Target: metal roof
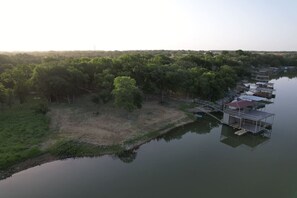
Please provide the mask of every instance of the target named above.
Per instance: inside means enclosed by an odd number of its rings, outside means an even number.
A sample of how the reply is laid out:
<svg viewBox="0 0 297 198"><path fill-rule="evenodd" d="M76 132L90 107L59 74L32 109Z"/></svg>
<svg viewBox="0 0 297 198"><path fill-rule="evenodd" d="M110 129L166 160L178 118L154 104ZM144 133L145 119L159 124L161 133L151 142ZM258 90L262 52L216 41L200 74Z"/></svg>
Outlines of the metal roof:
<svg viewBox="0 0 297 198"><path fill-rule="evenodd" d="M246 100L240 100L238 101L234 101L230 103L226 104L226 106L237 108L246 108L244 107L254 106L254 102Z"/></svg>
<svg viewBox="0 0 297 198"><path fill-rule="evenodd" d="M257 121L262 120L273 116L276 114L270 113L268 113L263 111L253 110L246 112L241 112L233 110L225 110L224 112L232 116L234 116L240 118L251 120Z"/></svg>
<svg viewBox="0 0 297 198"><path fill-rule="evenodd" d="M253 101L257 101L255 102L260 101L267 101L267 98L261 97L250 95L243 95L239 97L241 100Z"/></svg>

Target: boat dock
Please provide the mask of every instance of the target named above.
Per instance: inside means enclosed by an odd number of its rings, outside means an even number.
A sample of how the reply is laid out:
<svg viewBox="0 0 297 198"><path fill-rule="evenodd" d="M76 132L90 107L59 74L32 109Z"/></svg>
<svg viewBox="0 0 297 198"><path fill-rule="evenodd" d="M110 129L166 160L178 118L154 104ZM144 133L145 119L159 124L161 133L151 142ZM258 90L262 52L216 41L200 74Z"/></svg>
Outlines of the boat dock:
<svg viewBox="0 0 297 198"><path fill-rule="evenodd" d="M248 132L247 130L243 129L240 130L235 132L234 134L238 135L239 136L240 136Z"/></svg>
<svg viewBox="0 0 297 198"><path fill-rule="evenodd" d="M222 120L220 119L216 116L215 117L212 113L214 112L211 110L207 110L201 107L194 107L196 108L192 109L192 112L190 109L190 112L198 114L199 113L204 113L215 119L221 123L222 123Z"/></svg>
<svg viewBox="0 0 297 198"><path fill-rule="evenodd" d="M199 118L204 114L205 114L213 118L219 122L223 124L222 119L213 114L216 113L223 113L223 110L221 106L215 103L198 99L196 99L195 98L194 103L198 105L197 106L193 108L188 110L190 112L196 115L200 115L196 117L200 117Z"/></svg>
<svg viewBox="0 0 297 198"><path fill-rule="evenodd" d="M198 105L188 111L195 114L197 118L201 118L205 114L215 119L220 122L233 128L237 130L234 134L241 136L249 132L254 134L267 131L271 129L274 121L275 114L262 111L266 104L271 101L266 98L253 95L248 95L244 94L236 98L231 102L227 103L224 101L222 101L222 105L220 105L221 101L216 103L202 100L198 99L194 99L194 103ZM261 91L274 91L272 83L262 82L257 84L262 87L258 87L258 92L261 88ZM223 119L220 119L215 113L223 113Z"/></svg>

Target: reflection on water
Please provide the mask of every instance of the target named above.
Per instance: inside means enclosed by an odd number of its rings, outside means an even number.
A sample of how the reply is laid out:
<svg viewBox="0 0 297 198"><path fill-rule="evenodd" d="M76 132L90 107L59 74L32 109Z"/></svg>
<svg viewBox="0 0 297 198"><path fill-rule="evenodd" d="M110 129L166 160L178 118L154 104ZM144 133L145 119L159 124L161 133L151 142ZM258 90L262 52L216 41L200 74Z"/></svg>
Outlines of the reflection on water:
<svg viewBox="0 0 297 198"><path fill-rule="evenodd" d="M231 127L223 125L222 128L220 138L220 142L234 148L236 148L240 146L242 146L246 147L250 149L255 149L255 148L268 142L269 141L271 136L267 136L263 134L254 134L248 133L242 136L239 136L233 133L235 132Z"/></svg>
<svg viewBox="0 0 297 198"><path fill-rule="evenodd" d="M219 126L221 124L216 120L213 119L213 118L206 116L203 118L197 118L199 119L195 122L179 127L174 129L168 133L164 135L157 139L163 139L167 142L169 142L172 140L181 139L183 135L187 133L204 134L210 133L211 129L212 129Z"/></svg>
<svg viewBox="0 0 297 198"><path fill-rule="evenodd" d="M267 133L257 134L247 133L241 136L234 134L235 130L228 126L222 124L221 131L219 140L220 142L233 148L242 147L252 150L268 142L271 137L271 133ZM219 122L208 116L204 116L195 122L176 128L164 135L157 138L156 141L160 141L165 140L165 142L169 142L173 140L177 140L182 139L184 135L189 133L198 134L203 135L201 134L206 134L210 133L212 129L220 126ZM137 151L139 148L127 151L126 151L116 156L124 163L131 163L136 159L137 155Z"/></svg>
<svg viewBox="0 0 297 198"><path fill-rule="evenodd" d="M137 157L137 153L136 149L132 149L134 150L128 150L121 153L116 156L121 160L121 161L125 163L129 163L133 162L136 158Z"/></svg>
<svg viewBox="0 0 297 198"><path fill-rule="evenodd" d="M169 142L173 140L177 140L182 139L183 135L184 135L188 133L201 134L205 134L210 133L211 129L218 127L220 124L219 122L211 118L211 117L206 116L203 118L201 118L195 122L191 123L178 127L159 137L158 137L154 140L159 141L165 140L165 142ZM137 152L140 147L134 149L125 151L113 157L115 158L119 158L122 162L126 163L130 163L134 161L135 160L137 156Z"/></svg>

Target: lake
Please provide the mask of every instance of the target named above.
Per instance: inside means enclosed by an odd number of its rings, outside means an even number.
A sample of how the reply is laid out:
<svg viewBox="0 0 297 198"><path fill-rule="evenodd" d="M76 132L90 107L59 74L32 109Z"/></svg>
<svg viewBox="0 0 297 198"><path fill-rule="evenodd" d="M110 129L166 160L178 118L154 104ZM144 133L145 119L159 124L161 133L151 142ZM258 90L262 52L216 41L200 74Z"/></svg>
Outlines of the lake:
<svg viewBox="0 0 297 198"><path fill-rule="evenodd" d="M297 198L297 192L297 104L297 78L290 79L286 77L271 81L275 83L276 97L273 103L266 106L266 111L276 114L270 137L249 134L239 137L232 134L232 129L222 125L212 118L203 118L196 122L174 130L165 136L152 141L142 146L137 150L119 158L110 156L87 158L68 159L47 163L15 174L10 178L0 181L0 198L65 198L100 197L104 198L113 197L146 198L159 197L170 198L191 197L216 198L220 197L227 198L269 198Z"/></svg>

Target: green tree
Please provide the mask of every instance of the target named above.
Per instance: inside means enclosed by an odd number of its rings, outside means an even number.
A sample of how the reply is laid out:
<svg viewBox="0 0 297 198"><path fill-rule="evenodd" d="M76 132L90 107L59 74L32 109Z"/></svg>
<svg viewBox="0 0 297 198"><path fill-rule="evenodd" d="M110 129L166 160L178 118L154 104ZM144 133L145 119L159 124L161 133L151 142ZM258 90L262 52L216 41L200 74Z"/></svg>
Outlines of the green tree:
<svg viewBox="0 0 297 198"><path fill-rule="evenodd" d="M185 71L186 73L185 77L184 75L184 79L182 82L182 86L184 91L186 92L187 96L189 95L192 97L201 95L202 91L201 84L201 77L203 73L207 71L205 68L204 68L194 67L196 68L192 68Z"/></svg>
<svg viewBox="0 0 297 198"><path fill-rule="evenodd" d="M201 83L200 83L202 95L201 94L202 98L204 98L210 100L214 100L219 98L222 97L224 91L225 90L221 89L221 86L217 78L216 77L216 73L211 71L207 71L209 72L204 72L201 77Z"/></svg>
<svg viewBox="0 0 297 198"><path fill-rule="evenodd" d="M11 107L13 105L14 101L14 94L12 89L8 88L6 93L7 95L6 102L9 107Z"/></svg>
<svg viewBox="0 0 297 198"><path fill-rule="evenodd" d="M14 92L16 97L18 97L19 100L21 104L24 103L28 94L30 89L30 85L29 81L31 77L32 73L32 66L24 65L19 65L21 66L17 66L12 69L8 70L1 74L1 80L7 89L8 88L13 89Z"/></svg>
<svg viewBox="0 0 297 198"><path fill-rule="evenodd" d="M67 74L65 77L66 80L68 85L68 89L66 90L68 103L74 102L75 95L76 96L77 96L84 90L85 90L84 86L86 86L88 81L88 75L77 69L75 67L69 66L67 69Z"/></svg>
<svg viewBox="0 0 297 198"><path fill-rule="evenodd" d="M0 103L3 104L6 102L6 96L7 96L5 87L4 86L1 82L0 85Z"/></svg>
<svg viewBox="0 0 297 198"><path fill-rule="evenodd" d="M97 90L98 96L103 103L106 103L111 100L112 96L113 84L115 76L113 75L109 69L106 69L101 72L103 73L99 73L95 75L95 79Z"/></svg>
<svg viewBox="0 0 297 198"><path fill-rule="evenodd" d="M69 97L67 97L73 89L71 89L70 75L69 72L65 66L47 65L40 65L35 68L32 79L32 81L35 85L40 93L45 97L51 102L56 101L60 102L60 101L65 99Z"/></svg>
<svg viewBox="0 0 297 198"><path fill-rule="evenodd" d="M141 92L136 85L136 81L132 78L127 76L119 76L114 79L114 88L113 92L112 92L115 98L115 105L118 107L123 108L129 111L132 111L137 108L141 108L142 104L142 96Z"/></svg>
<svg viewBox="0 0 297 198"><path fill-rule="evenodd" d="M237 80L237 76L235 72L231 67L227 65L223 65L219 70L217 73L218 80L221 80L221 87L226 91L230 88L231 88L235 87Z"/></svg>

